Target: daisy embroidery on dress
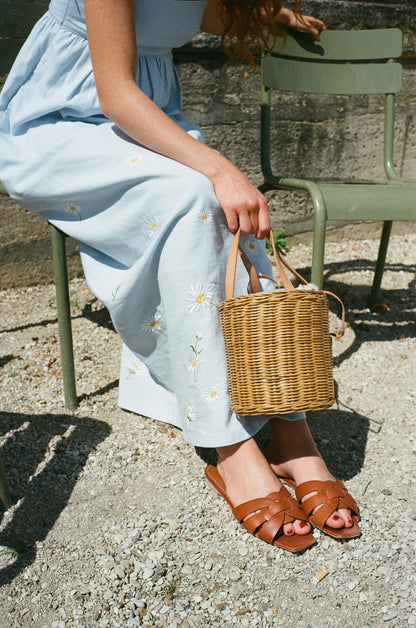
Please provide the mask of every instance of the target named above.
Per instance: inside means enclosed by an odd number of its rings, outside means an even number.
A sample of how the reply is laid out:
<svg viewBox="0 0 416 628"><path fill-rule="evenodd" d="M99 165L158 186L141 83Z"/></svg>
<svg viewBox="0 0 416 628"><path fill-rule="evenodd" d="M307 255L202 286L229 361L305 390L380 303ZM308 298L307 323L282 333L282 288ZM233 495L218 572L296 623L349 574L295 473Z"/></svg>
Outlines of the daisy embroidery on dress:
<svg viewBox="0 0 416 628"><path fill-rule="evenodd" d="M162 330L162 325L161 321L162 315L157 312L152 316L148 317L141 325L142 329L147 332L157 334Z"/></svg>
<svg viewBox="0 0 416 628"><path fill-rule="evenodd" d="M198 311L201 309L205 309L210 306L214 305L211 301L213 294L213 288L212 284L203 284L202 282L198 282L195 286L191 286L189 289L189 296L186 300L190 302L187 306L191 313L195 310Z"/></svg>
<svg viewBox="0 0 416 628"><path fill-rule="evenodd" d="M146 368L143 363L140 363L136 361L130 359L129 364L129 369L127 377L131 375L138 375L142 377L144 377L148 374Z"/></svg>
<svg viewBox="0 0 416 628"><path fill-rule="evenodd" d="M250 254L254 255L258 255L257 254L259 250L259 245L253 240L251 240L245 244L243 248Z"/></svg>
<svg viewBox="0 0 416 628"><path fill-rule="evenodd" d="M65 208L65 212L76 215L77 216L80 221L81 219L80 207L75 205L76 204L70 204Z"/></svg>
<svg viewBox="0 0 416 628"><path fill-rule="evenodd" d="M116 288L112 291L112 302L116 302L115 301L117 297L117 294L121 286L121 284L118 284Z"/></svg>
<svg viewBox="0 0 416 628"><path fill-rule="evenodd" d="M214 403L217 399L222 397L224 392L224 387L219 384L218 384L210 386L205 392L204 395L205 400L209 403Z"/></svg>
<svg viewBox="0 0 416 628"><path fill-rule="evenodd" d="M191 405L185 407L185 415L188 421L192 422L193 421L197 420L197 416L193 406L189 406Z"/></svg>
<svg viewBox="0 0 416 628"><path fill-rule="evenodd" d="M200 356L202 352L202 348L200 347L200 343L203 337L197 334L195 340L194 344L190 346L191 352L189 357L189 361L187 369L193 376L194 381L197 382L199 378L199 372L202 362Z"/></svg>
<svg viewBox="0 0 416 628"><path fill-rule="evenodd" d="M160 226L160 216L158 215L146 215L143 220L145 229L147 233L149 238L155 237L153 236L158 233Z"/></svg>
<svg viewBox="0 0 416 628"><path fill-rule="evenodd" d="M137 154L135 155L130 155L126 160L127 165L132 166L139 164L143 157L143 155Z"/></svg>
<svg viewBox="0 0 416 628"><path fill-rule="evenodd" d="M201 210L197 215L199 221L203 224L207 224L212 221L213 218L212 213L210 210Z"/></svg>

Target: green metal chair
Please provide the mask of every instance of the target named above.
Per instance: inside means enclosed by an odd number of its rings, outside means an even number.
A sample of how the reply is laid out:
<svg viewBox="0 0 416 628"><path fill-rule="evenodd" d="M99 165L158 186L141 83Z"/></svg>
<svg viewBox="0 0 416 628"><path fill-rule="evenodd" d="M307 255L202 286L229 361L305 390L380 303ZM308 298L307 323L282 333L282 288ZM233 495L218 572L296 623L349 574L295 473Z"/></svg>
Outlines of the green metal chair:
<svg viewBox="0 0 416 628"><path fill-rule="evenodd" d="M373 282L368 304L373 310L382 309L380 287L392 224L393 220L416 220L416 181L401 178L396 174L393 163L393 151L395 96L401 89L402 67L395 61L402 53L402 33L397 29L378 29L365 31L325 31L321 33L321 42L314 42L310 36L292 31L287 31L287 38L278 40L273 50L265 54L262 63L261 140L261 162L265 183L259 188L263 191L274 189L304 190L310 194L314 209L314 225L311 281L322 288L323 280L325 233L327 220L355 221L360 220L379 220L384 222ZM384 167L386 178L382 181L334 181L281 177L272 171L270 155L271 107L271 93L273 89L294 92L322 94L385 94Z"/></svg>
<svg viewBox="0 0 416 628"><path fill-rule="evenodd" d="M51 234L57 305L64 393L65 407L71 411L75 409L77 405L73 356L72 335L70 316L70 304L69 299L66 257L65 236L59 229L49 224ZM47 4L19 3L2 3L0 5L0 74L6 74L10 69L16 56L33 26L48 8ZM7 195L9 194L0 181L0 194Z"/></svg>

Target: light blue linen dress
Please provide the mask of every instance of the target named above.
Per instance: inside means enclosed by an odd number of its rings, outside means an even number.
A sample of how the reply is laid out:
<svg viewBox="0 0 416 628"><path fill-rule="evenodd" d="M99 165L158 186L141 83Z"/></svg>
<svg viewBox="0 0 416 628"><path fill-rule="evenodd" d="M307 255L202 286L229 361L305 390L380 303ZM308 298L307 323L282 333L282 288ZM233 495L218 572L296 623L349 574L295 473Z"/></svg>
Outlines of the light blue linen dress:
<svg viewBox="0 0 416 628"><path fill-rule="evenodd" d="M40 215L79 241L85 277L93 293L104 303L123 342L119 402L122 408L176 425L191 444L206 447L234 444L255 434L270 417L240 417L230 410L225 356L217 305L224 297L224 274L232 236L209 180L196 171L136 144L102 114L95 86L86 33L83 0L52 0L49 11L38 23L22 49L0 97L0 178L16 202ZM198 30L207 0L134 0L138 54L137 84L165 113L195 138L204 141L203 130L186 120L181 112L181 91L170 50L187 42ZM251 236L243 236L243 246L260 273L271 274L263 244ZM245 270L238 265L237 293L245 293L248 284ZM305 416L300 413L286 416L295 419Z"/></svg>

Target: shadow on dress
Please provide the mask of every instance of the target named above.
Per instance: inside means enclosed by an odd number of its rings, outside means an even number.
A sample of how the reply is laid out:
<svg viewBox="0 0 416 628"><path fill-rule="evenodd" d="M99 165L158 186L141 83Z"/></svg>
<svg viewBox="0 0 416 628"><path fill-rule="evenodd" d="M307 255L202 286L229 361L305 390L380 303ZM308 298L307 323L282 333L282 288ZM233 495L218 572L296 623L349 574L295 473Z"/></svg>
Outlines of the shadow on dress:
<svg viewBox="0 0 416 628"><path fill-rule="evenodd" d="M68 502L73 489L89 455L109 434L111 430L107 423L87 417L75 417L68 415L57 415L51 414L35 415L1 412L0 417L0 434L5 438L1 452L14 505L4 517L0 528L0 585L9 583L36 559L36 543L43 540L51 529Z"/></svg>

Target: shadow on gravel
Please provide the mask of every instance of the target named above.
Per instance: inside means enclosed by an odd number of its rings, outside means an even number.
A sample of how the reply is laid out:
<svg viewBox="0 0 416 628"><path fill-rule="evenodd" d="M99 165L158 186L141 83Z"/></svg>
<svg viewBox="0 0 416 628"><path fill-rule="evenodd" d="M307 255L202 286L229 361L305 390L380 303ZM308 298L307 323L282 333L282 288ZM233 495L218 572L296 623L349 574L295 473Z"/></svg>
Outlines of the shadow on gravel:
<svg viewBox="0 0 416 628"><path fill-rule="evenodd" d="M413 273L415 276L406 288L384 289L382 284L382 301L387 307L386 311L380 314L372 313L368 308L367 302L370 292L370 286L354 283L345 283L339 278L344 273L371 273L371 282L373 277L374 267L374 261L365 259L355 260L326 264L324 274L324 289L333 292L343 300L346 310L346 320L355 332L354 342L341 354L334 359L335 365L339 366L342 362L350 357L366 342L397 340L408 338L412 338L416 336L416 266L411 264L397 263L386 263L385 270L390 272L403 273ZM331 311L339 315L339 307L336 300L329 298ZM306 279L310 280L310 268L298 269Z"/></svg>
<svg viewBox="0 0 416 628"><path fill-rule="evenodd" d="M307 412L308 423L318 448L330 471L335 477L344 480L350 480L360 472L364 462L368 435L369 430L378 432L381 428L380 424L350 409L337 408L315 412ZM214 449L195 448L197 455L207 464L216 464L216 453ZM264 452L270 438L270 429L267 425L255 436L260 447Z"/></svg>
<svg viewBox="0 0 416 628"><path fill-rule="evenodd" d="M14 505L5 516L0 528L0 585L11 582L21 571L33 562L36 556L36 542L42 541L52 528L68 501L73 489L90 453L110 434L110 428L107 423L86 417L79 418L68 415L34 415L11 413L0 413L0 435L7 435L1 451Z"/></svg>
<svg viewBox="0 0 416 628"><path fill-rule="evenodd" d="M86 303L82 311L81 317L86 318L98 326L113 330L114 332L114 327L109 313L107 309L93 296L91 301ZM98 309L94 309L92 304L99 304L102 306Z"/></svg>
<svg viewBox="0 0 416 628"><path fill-rule="evenodd" d="M84 308L80 314L71 314L71 320L75 320L81 318L86 318L98 326L113 330L114 332L114 327L112 323L111 318L107 309L96 298L91 295L91 300L85 304ZM2 333L10 333L38 327L46 327L57 323L57 316L39 321L32 322L9 328L3 328ZM94 305L98 303L101 307L98 308Z"/></svg>

